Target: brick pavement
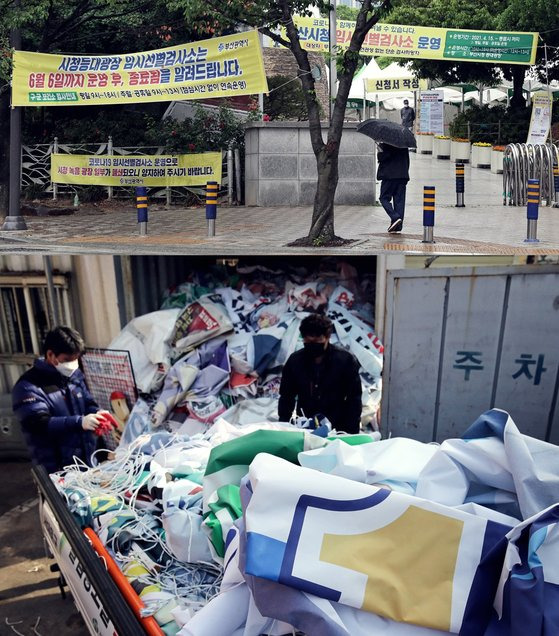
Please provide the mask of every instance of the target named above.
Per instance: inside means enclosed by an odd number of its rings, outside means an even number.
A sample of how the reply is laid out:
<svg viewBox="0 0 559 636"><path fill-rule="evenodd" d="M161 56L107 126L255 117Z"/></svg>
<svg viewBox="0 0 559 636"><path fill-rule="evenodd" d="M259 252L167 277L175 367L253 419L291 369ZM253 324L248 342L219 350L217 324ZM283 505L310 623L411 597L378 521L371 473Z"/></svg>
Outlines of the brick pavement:
<svg viewBox="0 0 559 636"><path fill-rule="evenodd" d="M104 252L130 254L150 253L157 254L314 254L327 253L350 254L404 252L408 253L469 254L559 254L559 209L541 206L538 227L539 244L524 243L526 235L526 213L524 208L502 206L502 176L466 166L466 208L456 208L454 165L447 161L412 154L410 183L408 187L405 227L402 234L387 234L388 218L381 206L335 206L335 226L337 234L355 241L347 246L332 248L315 248L287 247L288 243L308 233L312 211L310 207L287 208L219 207L215 237L208 237L204 209L173 207L167 211L162 205L152 205L149 211L148 236L140 237L134 208L106 211L85 207L73 216L47 217L26 217L28 230L15 232L0 232L0 252L68 252L73 253ZM422 192L425 185L436 186L436 209L435 244L422 244Z"/></svg>

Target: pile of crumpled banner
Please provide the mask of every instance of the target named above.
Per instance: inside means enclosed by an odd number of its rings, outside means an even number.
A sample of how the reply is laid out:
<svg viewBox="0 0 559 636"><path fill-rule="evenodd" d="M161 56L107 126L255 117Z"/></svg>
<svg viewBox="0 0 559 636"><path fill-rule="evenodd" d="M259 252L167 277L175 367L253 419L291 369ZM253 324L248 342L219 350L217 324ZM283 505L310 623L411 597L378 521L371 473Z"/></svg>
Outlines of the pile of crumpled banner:
<svg viewBox="0 0 559 636"><path fill-rule="evenodd" d="M347 263L339 262L335 266L318 271L290 267L274 270L261 266L239 267L231 274L219 269L194 273L191 280L168 293L161 310L134 318L110 344L109 349L129 350L138 388L142 396L134 405L127 428L127 442L149 430L167 430L190 435L203 432L220 416L232 424L277 420L277 406L282 367L291 353L302 346L299 330L300 321L310 312L323 312L332 319L335 329L331 341L353 352L360 364L363 393L362 424L376 430L380 402L383 347L373 330L373 309L369 299L374 298L373 282Z"/></svg>
<svg viewBox="0 0 559 636"><path fill-rule="evenodd" d="M154 616L164 634L186 636L278 636L303 633L312 636L423 636L440 634L533 636L559 633L559 447L521 434L507 413L495 408L481 415L460 439L451 439L439 444L427 444L404 438L378 440L369 434L322 437L288 424L267 422L235 426L220 418L204 432L189 436L164 431L148 432L116 449L115 458L86 471L70 467L52 477L78 524L93 527L144 603L143 615Z"/></svg>

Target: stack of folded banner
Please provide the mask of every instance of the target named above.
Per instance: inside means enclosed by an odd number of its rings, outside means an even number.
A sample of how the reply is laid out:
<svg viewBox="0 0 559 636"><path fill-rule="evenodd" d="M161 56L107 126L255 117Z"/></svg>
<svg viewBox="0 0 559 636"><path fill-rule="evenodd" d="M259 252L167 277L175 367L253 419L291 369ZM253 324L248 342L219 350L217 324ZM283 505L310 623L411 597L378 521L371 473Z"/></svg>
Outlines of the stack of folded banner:
<svg viewBox="0 0 559 636"><path fill-rule="evenodd" d="M372 435L322 437L291 425L264 422L236 427L221 418L203 434L189 436L160 432L147 434L117 449L115 459L86 471L71 467L53 478L80 526L91 526L145 603L145 612L155 616L165 634L185 636L277 636L297 632L315 636L422 636L449 633L471 636L559 634L559 530L559 447L522 435L506 411L494 409L483 414L461 437L436 446L402 438L379 440Z"/></svg>

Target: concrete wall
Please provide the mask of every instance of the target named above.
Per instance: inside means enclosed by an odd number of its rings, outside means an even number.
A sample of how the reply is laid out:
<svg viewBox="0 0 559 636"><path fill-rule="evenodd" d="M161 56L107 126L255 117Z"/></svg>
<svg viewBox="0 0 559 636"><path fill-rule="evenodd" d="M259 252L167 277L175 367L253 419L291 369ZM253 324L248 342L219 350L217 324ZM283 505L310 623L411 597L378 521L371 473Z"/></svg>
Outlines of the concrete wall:
<svg viewBox="0 0 559 636"><path fill-rule="evenodd" d="M315 156L312 150L308 122L252 122L245 125L246 154L245 159L245 205L258 206L303 206L312 205L315 196L317 176ZM355 130L357 124L347 123L344 127L340 148L339 163L339 178L335 200L337 205L372 205L375 200L375 145L373 141Z"/></svg>

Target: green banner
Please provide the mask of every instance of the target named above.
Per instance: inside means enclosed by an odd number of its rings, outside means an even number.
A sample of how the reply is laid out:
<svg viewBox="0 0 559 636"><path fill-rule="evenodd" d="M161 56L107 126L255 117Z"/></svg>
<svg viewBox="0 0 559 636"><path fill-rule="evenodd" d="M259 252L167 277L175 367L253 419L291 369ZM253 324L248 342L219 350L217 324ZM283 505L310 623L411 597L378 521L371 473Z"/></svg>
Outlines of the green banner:
<svg viewBox="0 0 559 636"><path fill-rule="evenodd" d="M530 63L533 45L537 40L532 33L521 33L511 34L485 31L453 30L448 30L445 41L444 58L486 62L493 61L497 63L510 63L525 64Z"/></svg>

